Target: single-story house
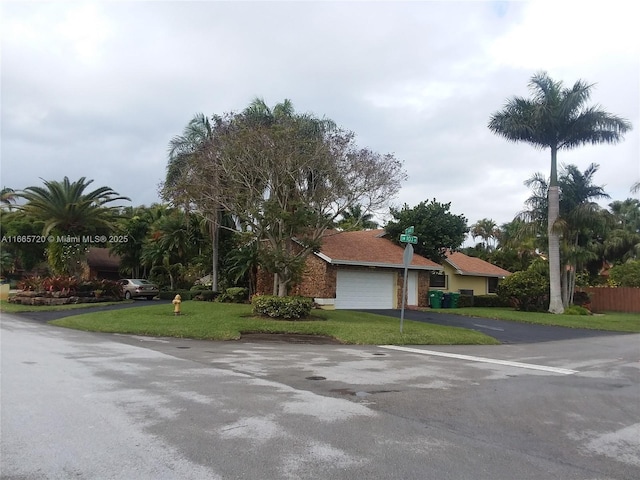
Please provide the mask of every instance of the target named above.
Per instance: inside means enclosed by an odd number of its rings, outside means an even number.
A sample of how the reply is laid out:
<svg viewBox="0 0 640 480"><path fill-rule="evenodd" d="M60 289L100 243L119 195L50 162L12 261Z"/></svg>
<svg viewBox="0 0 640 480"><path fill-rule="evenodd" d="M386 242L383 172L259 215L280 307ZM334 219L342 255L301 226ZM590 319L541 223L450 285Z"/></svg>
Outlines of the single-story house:
<svg viewBox="0 0 640 480"><path fill-rule="evenodd" d="M324 308L333 309L393 309L401 307L404 276L404 247L395 244L384 236L385 230L372 230L341 232L332 230L325 233L320 250L308 256L301 282L293 288L290 294L311 297ZM443 271L443 267L432 261L415 254L408 268L407 295L406 306L428 306L429 274ZM262 272L258 277L257 291L264 294L272 292L273 276Z"/></svg>
<svg viewBox="0 0 640 480"><path fill-rule="evenodd" d="M84 277L90 279L101 279L116 280L120 279L119 269L120 265L120 257L112 254L108 248L92 247L88 249L86 256L86 262L84 268L85 272Z"/></svg>
<svg viewBox="0 0 640 480"><path fill-rule="evenodd" d="M495 294L499 281L510 275L510 272L488 262L476 257L471 257L459 252L448 252L443 263L444 272L435 272L430 277L430 281L431 289L447 292L460 293L467 295L478 295Z"/></svg>

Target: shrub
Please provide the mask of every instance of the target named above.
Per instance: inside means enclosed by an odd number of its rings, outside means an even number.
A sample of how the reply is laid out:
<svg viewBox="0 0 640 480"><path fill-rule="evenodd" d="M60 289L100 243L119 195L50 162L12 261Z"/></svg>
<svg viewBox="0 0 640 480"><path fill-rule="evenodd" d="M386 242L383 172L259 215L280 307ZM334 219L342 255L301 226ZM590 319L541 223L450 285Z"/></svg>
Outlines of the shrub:
<svg viewBox="0 0 640 480"><path fill-rule="evenodd" d="M306 317L310 314L313 306L312 299L305 297L281 297L269 295L259 295L252 298L253 313L257 315L267 316L272 318L293 319L298 319Z"/></svg>
<svg viewBox="0 0 640 480"><path fill-rule="evenodd" d="M548 267L546 263L540 262L534 262L527 270L517 272L504 279L498 286L497 293L498 297L520 311L545 311L548 303L549 287Z"/></svg>
<svg viewBox="0 0 640 480"><path fill-rule="evenodd" d="M225 292L217 297L216 301L220 302L235 303L245 303L248 299L248 289L244 287L230 287L232 288L227 288Z"/></svg>
<svg viewBox="0 0 640 480"><path fill-rule="evenodd" d="M192 296L191 292L188 290L175 290L171 291L161 291L158 296L160 299L167 300L173 300L178 293L183 301L187 300L191 300Z"/></svg>
<svg viewBox="0 0 640 480"><path fill-rule="evenodd" d="M459 299L458 300L458 307L460 308L469 307L473 307L474 305L474 296L468 295L460 295Z"/></svg>
<svg viewBox="0 0 640 480"><path fill-rule="evenodd" d="M571 305L564 310L564 314L567 315L591 315L591 312L587 309L580 306L575 305Z"/></svg>
<svg viewBox="0 0 640 480"><path fill-rule="evenodd" d="M478 307L508 307L512 304L507 300L496 295L479 295L473 297L473 306Z"/></svg>
<svg viewBox="0 0 640 480"><path fill-rule="evenodd" d="M18 281L17 285L18 289L26 291L42 291L43 278L39 276L28 276Z"/></svg>
<svg viewBox="0 0 640 480"><path fill-rule="evenodd" d="M609 272L609 279L615 286L626 287L640 287L640 260L630 261L623 264L612 267Z"/></svg>
<svg viewBox="0 0 640 480"><path fill-rule="evenodd" d="M58 276L53 276L44 278L42 282L42 289L49 292L59 292L64 295L69 295L74 294L79 284L77 277L60 275Z"/></svg>
<svg viewBox="0 0 640 480"><path fill-rule="evenodd" d="M590 296L588 292L582 291L578 291L574 292L573 300L573 304L577 306L584 307L585 305L589 305L591 302Z"/></svg>
<svg viewBox="0 0 640 480"><path fill-rule="evenodd" d="M192 297L193 300L204 301L214 301L219 296L219 292L216 292L209 289L207 290L197 291L193 291L193 288L191 292L191 293L196 295Z"/></svg>
<svg viewBox="0 0 640 480"><path fill-rule="evenodd" d="M190 291L194 292L211 291L211 286L209 286L201 284L193 284L195 285L191 286Z"/></svg>
<svg viewBox="0 0 640 480"><path fill-rule="evenodd" d="M101 280L97 280L93 282L94 291L98 290L102 291L102 296L121 298L123 295L122 285L117 281L103 279Z"/></svg>

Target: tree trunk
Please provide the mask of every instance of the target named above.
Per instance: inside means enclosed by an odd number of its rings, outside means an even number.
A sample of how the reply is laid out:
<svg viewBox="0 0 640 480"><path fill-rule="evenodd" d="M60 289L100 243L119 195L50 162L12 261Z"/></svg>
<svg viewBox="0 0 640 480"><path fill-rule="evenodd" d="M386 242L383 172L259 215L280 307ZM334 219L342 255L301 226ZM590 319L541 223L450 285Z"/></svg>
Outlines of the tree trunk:
<svg viewBox="0 0 640 480"><path fill-rule="evenodd" d="M218 273L219 253L219 237L221 218L221 211L218 209L209 220L210 222L210 232L212 240L212 274L211 278L212 282L212 291L217 292L219 287L218 283L219 271Z"/></svg>
<svg viewBox="0 0 640 480"><path fill-rule="evenodd" d="M278 294L279 297L283 297L287 296L287 285L284 281L280 281L279 283Z"/></svg>
<svg viewBox="0 0 640 480"><path fill-rule="evenodd" d="M561 293L559 235L553 227L559 215L559 189L557 184L549 187L549 213L548 217L549 259L550 285L550 295L549 312L556 314L562 314L564 311Z"/></svg>

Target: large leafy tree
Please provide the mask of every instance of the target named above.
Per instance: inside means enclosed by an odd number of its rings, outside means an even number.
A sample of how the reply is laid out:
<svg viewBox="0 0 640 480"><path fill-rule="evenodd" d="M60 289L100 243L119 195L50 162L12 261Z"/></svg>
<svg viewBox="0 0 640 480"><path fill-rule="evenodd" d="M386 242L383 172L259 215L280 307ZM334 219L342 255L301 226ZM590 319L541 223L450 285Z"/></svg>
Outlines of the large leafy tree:
<svg viewBox="0 0 640 480"><path fill-rule="evenodd" d="M620 117L610 114L598 106L587 106L593 86L579 79L571 88L565 88L562 82L552 80L545 71L534 75L531 79L529 85L533 98L514 97L508 100L504 108L491 116L488 126L491 131L511 141L529 143L538 149L550 149L551 163L548 196L548 250L550 269L550 295L549 312L561 314L564 310L561 293L561 285L559 232L555 225L559 215L559 195L557 165L557 151L575 148L587 144L616 143L622 140L625 133L631 129L631 123Z"/></svg>
<svg viewBox="0 0 640 480"><path fill-rule="evenodd" d="M84 235L107 234L113 233L120 208L110 204L121 200L131 201L128 197L121 196L110 187L104 186L87 192L87 188L94 182L83 177L72 183L67 176L61 181L44 181L44 186L30 186L16 194L27 202L19 208L23 214L44 223L42 235L80 237ZM75 268L82 253L82 245L75 243L66 245L59 242L50 242L47 247L49 264L54 273L76 273Z"/></svg>
<svg viewBox="0 0 640 480"><path fill-rule="evenodd" d="M414 235L418 237L418 242L414 247L414 252L439 263L445 256L447 251L458 249L462 244L469 230L466 219L463 215L456 215L450 212L451 202L442 204L433 199L429 202L424 201L411 209L406 203L401 209L390 208L393 219L384 226L390 240L399 243L399 238L403 231L410 226L414 226Z"/></svg>
<svg viewBox="0 0 640 480"><path fill-rule="evenodd" d="M274 274L274 287L279 295L285 295L300 274L306 257L317 248L324 232L341 214L354 205L361 205L366 210L374 211L383 207L396 194L405 175L401 163L391 155L384 155L356 146L353 133L338 128L332 121L309 114L296 113L288 99L270 109L262 99L256 99L242 112L213 118L212 140L204 155L192 156L190 167L193 174L188 189L189 198L197 206L209 203L219 205L233 216L238 225L242 225L257 243L261 265Z"/></svg>

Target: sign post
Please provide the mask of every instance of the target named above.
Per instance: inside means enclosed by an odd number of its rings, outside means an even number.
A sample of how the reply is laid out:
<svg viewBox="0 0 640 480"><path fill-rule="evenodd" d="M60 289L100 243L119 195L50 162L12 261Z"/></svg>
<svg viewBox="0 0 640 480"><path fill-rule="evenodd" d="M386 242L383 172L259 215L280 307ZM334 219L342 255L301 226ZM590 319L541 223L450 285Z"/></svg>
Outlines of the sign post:
<svg viewBox="0 0 640 480"><path fill-rule="evenodd" d="M403 324L407 289L408 273L408 268L412 260L414 252L413 245L417 243L417 236L413 236L414 229L413 225L405 230L405 233L400 235L400 241L408 244L405 248L403 256L404 272L404 276L402 298L402 304L400 322L400 333L403 333Z"/></svg>

